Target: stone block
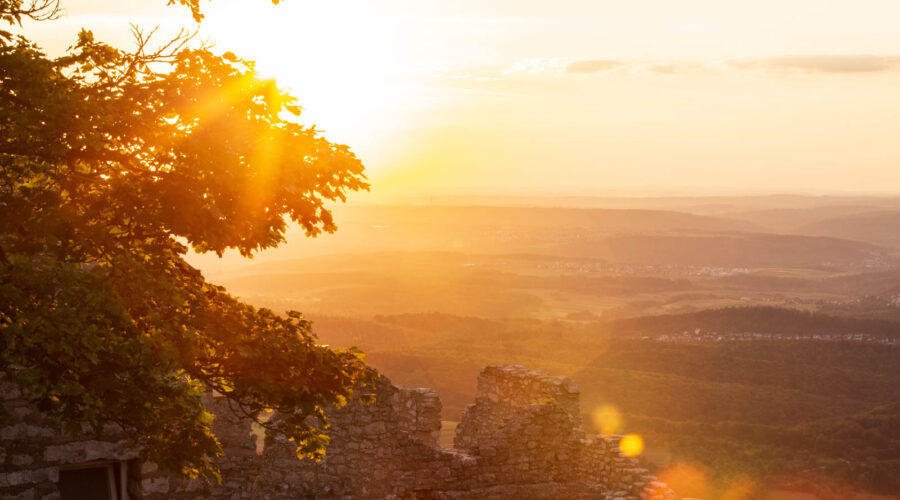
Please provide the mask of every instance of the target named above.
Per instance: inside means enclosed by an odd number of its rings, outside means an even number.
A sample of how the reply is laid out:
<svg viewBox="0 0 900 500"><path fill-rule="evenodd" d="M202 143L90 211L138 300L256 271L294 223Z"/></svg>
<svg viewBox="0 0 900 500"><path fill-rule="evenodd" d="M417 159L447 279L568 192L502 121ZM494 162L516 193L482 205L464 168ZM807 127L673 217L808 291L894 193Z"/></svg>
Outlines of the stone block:
<svg viewBox="0 0 900 500"><path fill-rule="evenodd" d="M155 477L153 478L148 478L141 481L141 487L144 494L164 494L169 492L170 484L170 479L167 477Z"/></svg>

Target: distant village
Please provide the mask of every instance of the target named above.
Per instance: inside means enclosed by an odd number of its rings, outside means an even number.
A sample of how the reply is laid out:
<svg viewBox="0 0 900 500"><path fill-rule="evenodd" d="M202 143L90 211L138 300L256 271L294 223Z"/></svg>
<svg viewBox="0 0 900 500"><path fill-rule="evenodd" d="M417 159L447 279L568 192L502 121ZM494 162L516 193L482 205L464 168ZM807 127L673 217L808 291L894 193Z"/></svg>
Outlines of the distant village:
<svg viewBox="0 0 900 500"><path fill-rule="evenodd" d="M871 343L890 345L900 345L900 339L878 335L859 333L833 334L790 334L757 332L725 333L710 331L703 331L698 328L692 331L684 331L680 333L659 335L655 337L644 337L644 339L650 339L663 342L694 342L753 341L788 340L811 340L835 342L848 342Z"/></svg>
<svg viewBox="0 0 900 500"><path fill-rule="evenodd" d="M751 273L751 268L739 267L699 266L670 264L662 265L640 264L617 264L605 262L594 262L579 260L556 260L551 262L541 263L535 266L540 269L569 272L578 274L589 273L602 273L627 276L636 275L681 276L714 277L721 277L747 274Z"/></svg>

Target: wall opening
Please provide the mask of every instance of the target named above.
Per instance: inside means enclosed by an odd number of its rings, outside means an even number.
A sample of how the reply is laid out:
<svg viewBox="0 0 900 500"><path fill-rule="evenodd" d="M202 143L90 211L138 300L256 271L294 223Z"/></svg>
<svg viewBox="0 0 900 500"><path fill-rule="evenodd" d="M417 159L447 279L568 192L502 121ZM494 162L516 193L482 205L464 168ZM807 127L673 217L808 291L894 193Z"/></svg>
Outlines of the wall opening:
<svg viewBox="0 0 900 500"><path fill-rule="evenodd" d="M75 466L60 469L58 486L61 500L129 500L127 485L128 481L128 471L127 462L112 462L110 463L94 463Z"/></svg>

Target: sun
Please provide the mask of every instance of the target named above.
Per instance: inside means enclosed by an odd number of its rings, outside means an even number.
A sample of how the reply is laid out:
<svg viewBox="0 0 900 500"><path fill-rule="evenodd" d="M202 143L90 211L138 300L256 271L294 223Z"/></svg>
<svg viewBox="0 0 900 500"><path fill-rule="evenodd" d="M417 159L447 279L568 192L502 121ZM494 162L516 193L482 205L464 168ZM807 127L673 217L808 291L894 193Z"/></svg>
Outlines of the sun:
<svg viewBox="0 0 900 500"><path fill-rule="evenodd" d="M219 50L228 50L254 61L261 75L275 78L281 86L297 97L303 109L300 121L324 131L329 140L350 145L364 160L383 144L385 132L413 126L417 106L422 101L415 96L417 85L410 77L412 64L406 56L396 22L378 15L363 3L349 7L347 2L289 2L274 6L257 5L247 10L245 2L225 2L210 8L202 28Z"/></svg>

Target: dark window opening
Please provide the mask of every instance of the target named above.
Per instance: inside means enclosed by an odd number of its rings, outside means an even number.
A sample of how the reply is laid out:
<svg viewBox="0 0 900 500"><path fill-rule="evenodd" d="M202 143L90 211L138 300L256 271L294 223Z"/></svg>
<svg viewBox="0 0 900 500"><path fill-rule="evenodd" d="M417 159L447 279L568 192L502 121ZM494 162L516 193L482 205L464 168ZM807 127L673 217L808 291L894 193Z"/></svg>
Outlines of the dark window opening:
<svg viewBox="0 0 900 500"><path fill-rule="evenodd" d="M128 500L126 485L127 477L127 467L125 462L115 462L117 463L94 464L69 468L60 470L58 486L61 500Z"/></svg>

